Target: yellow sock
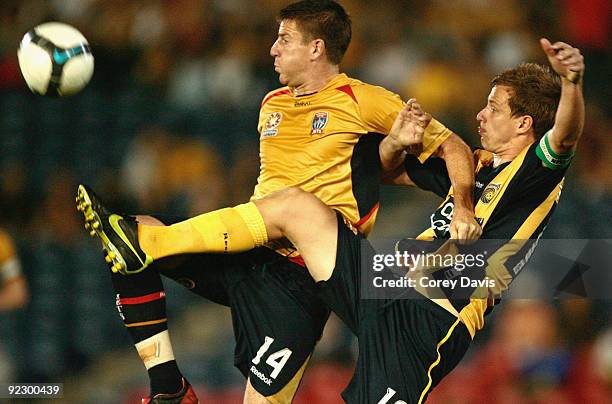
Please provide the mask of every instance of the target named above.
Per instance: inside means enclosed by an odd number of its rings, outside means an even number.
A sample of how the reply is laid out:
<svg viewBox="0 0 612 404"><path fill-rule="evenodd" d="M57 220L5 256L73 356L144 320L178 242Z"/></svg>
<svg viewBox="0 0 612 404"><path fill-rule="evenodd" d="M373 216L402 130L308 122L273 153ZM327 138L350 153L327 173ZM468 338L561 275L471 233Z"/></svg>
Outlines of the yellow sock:
<svg viewBox="0 0 612 404"><path fill-rule="evenodd" d="M167 256L185 253L232 253L246 251L264 244L268 241L267 233L264 221L256 205L251 202L231 208L227 208L203 214L169 226L152 226L139 224L139 243L143 251L155 259Z"/></svg>

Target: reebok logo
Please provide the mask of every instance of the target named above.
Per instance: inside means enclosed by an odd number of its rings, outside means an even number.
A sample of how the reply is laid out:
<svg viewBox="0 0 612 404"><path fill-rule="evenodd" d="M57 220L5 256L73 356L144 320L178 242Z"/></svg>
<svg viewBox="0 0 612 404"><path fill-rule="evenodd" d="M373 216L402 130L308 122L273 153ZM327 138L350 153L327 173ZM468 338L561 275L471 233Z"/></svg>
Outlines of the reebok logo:
<svg viewBox="0 0 612 404"><path fill-rule="evenodd" d="M254 375L265 383L269 386L270 386L272 382L273 381L265 376L265 375L258 371L254 365L252 365L250 369L250 372L254 374Z"/></svg>

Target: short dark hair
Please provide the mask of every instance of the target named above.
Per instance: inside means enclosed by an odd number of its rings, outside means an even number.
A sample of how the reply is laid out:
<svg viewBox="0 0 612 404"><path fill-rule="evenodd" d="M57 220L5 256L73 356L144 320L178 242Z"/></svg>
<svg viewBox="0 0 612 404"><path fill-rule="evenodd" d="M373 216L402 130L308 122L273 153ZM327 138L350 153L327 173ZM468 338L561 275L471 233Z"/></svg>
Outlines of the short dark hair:
<svg viewBox="0 0 612 404"><path fill-rule="evenodd" d="M544 134L553 127L561 93L561 85L560 78L547 67L533 63L522 63L516 67L505 71L494 77L491 82L492 86L506 85L511 88L510 100L508 100L512 117L527 115L532 116L534 132L538 138Z"/></svg>
<svg viewBox="0 0 612 404"><path fill-rule="evenodd" d="M329 61L334 64L340 64L351 40L351 21L349 16L341 5L334 1L328 0L303 0L289 5L280 11L277 19L279 23L284 20L290 20L295 21L304 35L305 40L309 41L320 38L325 42L327 56Z"/></svg>

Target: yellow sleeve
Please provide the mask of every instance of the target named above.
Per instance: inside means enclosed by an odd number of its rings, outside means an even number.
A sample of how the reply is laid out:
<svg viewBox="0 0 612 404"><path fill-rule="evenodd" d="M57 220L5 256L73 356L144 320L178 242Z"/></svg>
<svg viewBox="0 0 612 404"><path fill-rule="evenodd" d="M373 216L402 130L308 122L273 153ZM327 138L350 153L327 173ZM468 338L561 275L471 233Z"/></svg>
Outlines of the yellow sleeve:
<svg viewBox="0 0 612 404"><path fill-rule="evenodd" d="M15 247L11 239L6 232L0 230L0 268L2 264L15 256Z"/></svg>
<svg viewBox="0 0 612 404"><path fill-rule="evenodd" d="M452 131L447 128L441 123L435 119L432 120L425 130L423 138L423 147L421 153L417 157L420 162L423 163L429 158L452 133Z"/></svg>
<svg viewBox="0 0 612 404"><path fill-rule="evenodd" d="M404 104L400 96L381 87L365 84L354 86L353 90L358 101L362 121L367 131L386 135L388 134L399 111L403 108Z"/></svg>
<svg viewBox="0 0 612 404"><path fill-rule="evenodd" d="M14 243L7 233L0 230L0 287L7 282L13 279L15 279L21 276L21 266L19 261L17 258Z"/></svg>
<svg viewBox="0 0 612 404"><path fill-rule="evenodd" d="M388 134L398 113L403 107L405 103L401 100L400 96L381 87L364 84L353 88L359 104L362 120L368 132L374 132L386 135ZM417 155L420 162L424 163L452 133L448 128L435 119L432 120L425 131L421 152Z"/></svg>

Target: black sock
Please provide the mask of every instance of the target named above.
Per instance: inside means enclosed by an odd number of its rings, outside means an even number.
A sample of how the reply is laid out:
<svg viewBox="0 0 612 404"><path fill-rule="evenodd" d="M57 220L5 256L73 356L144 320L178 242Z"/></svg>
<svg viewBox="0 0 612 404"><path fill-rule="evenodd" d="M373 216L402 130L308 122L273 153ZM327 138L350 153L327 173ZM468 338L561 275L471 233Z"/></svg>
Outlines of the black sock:
<svg viewBox="0 0 612 404"><path fill-rule="evenodd" d="M182 387L182 377L175 360L172 360L153 367L148 370L150 380L151 392L151 397L153 397L157 394L162 393L173 394L179 392Z"/></svg>
<svg viewBox="0 0 612 404"><path fill-rule="evenodd" d="M112 281L117 295L116 300L117 308L132 339L135 344L167 330L165 294L159 273L155 267L150 267L138 274L130 275L112 274ZM182 376L174 359L148 369L152 396L161 393L173 394L181 390L182 384Z"/></svg>

